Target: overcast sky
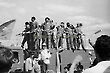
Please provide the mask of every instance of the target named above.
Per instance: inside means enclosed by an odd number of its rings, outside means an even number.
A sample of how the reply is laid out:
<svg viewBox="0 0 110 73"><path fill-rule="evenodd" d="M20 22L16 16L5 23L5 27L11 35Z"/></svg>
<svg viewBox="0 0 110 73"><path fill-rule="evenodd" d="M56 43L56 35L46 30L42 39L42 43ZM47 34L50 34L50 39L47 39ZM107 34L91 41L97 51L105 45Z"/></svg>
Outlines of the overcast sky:
<svg viewBox="0 0 110 73"><path fill-rule="evenodd" d="M99 29L103 30L102 34L103 33L109 34L110 28L110 0L0 0L0 24L8 20L15 19L17 20L14 30L14 34L17 33L21 32L23 30L24 24L26 21L30 21L30 19L33 15L34 16L37 18L38 23L42 23L43 22L45 17L48 16L54 20L54 21L59 23L61 21L67 22L68 21L72 23L75 27L77 22L82 22L83 24L83 29L84 33L85 33L90 36L91 34Z"/></svg>

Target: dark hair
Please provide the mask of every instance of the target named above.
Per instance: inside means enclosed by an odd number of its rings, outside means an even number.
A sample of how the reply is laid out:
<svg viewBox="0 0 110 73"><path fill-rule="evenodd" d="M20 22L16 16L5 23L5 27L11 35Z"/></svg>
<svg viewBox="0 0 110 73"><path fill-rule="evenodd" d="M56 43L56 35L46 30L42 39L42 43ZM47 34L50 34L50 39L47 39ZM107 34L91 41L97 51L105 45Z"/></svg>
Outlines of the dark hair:
<svg viewBox="0 0 110 73"><path fill-rule="evenodd" d="M102 61L107 60L109 60L110 58L110 36L106 35L104 35L100 36L99 38L97 38L94 48L96 55L100 56L99 57Z"/></svg>
<svg viewBox="0 0 110 73"><path fill-rule="evenodd" d="M68 63L66 67L63 68L66 69L69 71L72 64L73 63L69 63L69 65Z"/></svg>
<svg viewBox="0 0 110 73"><path fill-rule="evenodd" d="M70 28L72 29L76 29L75 28L72 24Z"/></svg>
<svg viewBox="0 0 110 73"><path fill-rule="evenodd" d="M77 27L83 26L82 23L77 23L77 24L76 28Z"/></svg>
<svg viewBox="0 0 110 73"><path fill-rule="evenodd" d="M61 24L64 24L64 22L61 22Z"/></svg>
<svg viewBox="0 0 110 73"><path fill-rule="evenodd" d="M37 19L33 16L33 17L30 18L36 20L34 19Z"/></svg>
<svg viewBox="0 0 110 73"><path fill-rule="evenodd" d="M66 23L67 27L70 27L70 23L68 22Z"/></svg>
<svg viewBox="0 0 110 73"><path fill-rule="evenodd" d="M8 72L9 70L10 68L11 70L12 62L13 54L11 50L5 47L0 47L0 73Z"/></svg>
<svg viewBox="0 0 110 73"><path fill-rule="evenodd" d="M51 18L47 17L46 16L45 21L50 20L50 19Z"/></svg>
<svg viewBox="0 0 110 73"><path fill-rule="evenodd" d="M28 25L29 23L30 22L25 22L25 25Z"/></svg>

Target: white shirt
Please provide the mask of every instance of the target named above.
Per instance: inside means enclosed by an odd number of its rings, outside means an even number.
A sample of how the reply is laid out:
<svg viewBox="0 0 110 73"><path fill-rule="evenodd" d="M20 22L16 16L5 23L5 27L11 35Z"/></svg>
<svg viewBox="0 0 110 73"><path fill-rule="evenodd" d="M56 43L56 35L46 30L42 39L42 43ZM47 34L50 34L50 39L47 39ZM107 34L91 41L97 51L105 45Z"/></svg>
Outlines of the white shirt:
<svg viewBox="0 0 110 73"><path fill-rule="evenodd" d="M27 58L25 64L26 71L31 70L33 69L32 65L33 61L31 58Z"/></svg>
<svg viewBox="0 0 110 73"><path fill-rule="evenodd" d="M40 64L39 66L38 61L35 61L38 59L34 59L33 63L34 67L35 70L39 72L38 73L40 72Z"/></svg>
<svg viewBox="0 0 110 73"><path fill-rule="evenodd" d="M110 66L110 61L103 61L99 63L95 66L91 68L89 68L83 71L83 73L104 73L106 69ZM110 73L109 71L108 73Z"/></svg>
<svg viewBox="0 0 110 73"><path fill-rule="evenodd" d="M50 60L48 59L52 56L51 55L48 49L43 49L45 50L42 50L41 54L42 60L43 60L45 64L50 64Z"/></svg>

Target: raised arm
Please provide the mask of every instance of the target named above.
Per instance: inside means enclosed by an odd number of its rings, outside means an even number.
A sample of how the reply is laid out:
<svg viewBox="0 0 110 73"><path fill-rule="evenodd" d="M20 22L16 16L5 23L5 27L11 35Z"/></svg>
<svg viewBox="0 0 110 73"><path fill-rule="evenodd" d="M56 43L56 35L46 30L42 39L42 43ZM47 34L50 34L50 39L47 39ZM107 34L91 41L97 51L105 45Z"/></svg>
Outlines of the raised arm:
<svg viewBox="0 0 110 73"><path fill-rule="evenodd" d="M71 65L69 73L74 73L74 69L77 63L78 64L83 58L79 55L77 56L76 56L72 63L72 65Z"/></svg>

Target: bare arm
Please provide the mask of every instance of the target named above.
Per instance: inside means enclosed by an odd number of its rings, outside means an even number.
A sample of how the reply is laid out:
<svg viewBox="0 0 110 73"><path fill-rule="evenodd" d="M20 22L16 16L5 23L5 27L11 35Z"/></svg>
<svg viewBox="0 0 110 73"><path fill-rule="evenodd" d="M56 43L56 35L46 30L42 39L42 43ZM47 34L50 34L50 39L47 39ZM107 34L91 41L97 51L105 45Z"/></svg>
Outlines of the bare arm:
<svg viewBox="0 0 110 73"><path fill-rule="evenodd" d="M77 55L73 61L72 65L71 65L69 73L74 73L74 69L77 63L79 63L82 59L82 58L79 54L78 57Z"/></svg>

